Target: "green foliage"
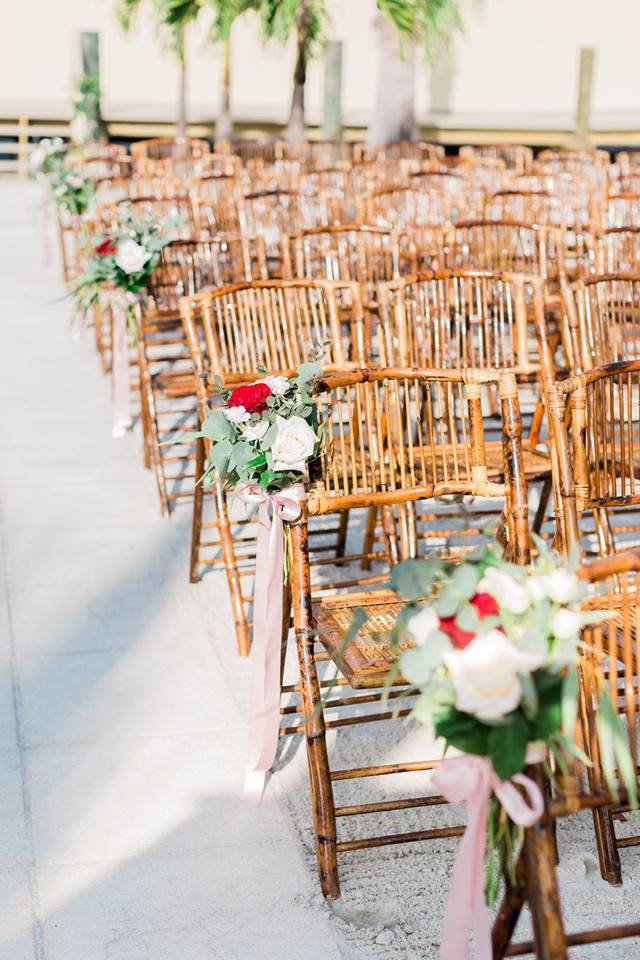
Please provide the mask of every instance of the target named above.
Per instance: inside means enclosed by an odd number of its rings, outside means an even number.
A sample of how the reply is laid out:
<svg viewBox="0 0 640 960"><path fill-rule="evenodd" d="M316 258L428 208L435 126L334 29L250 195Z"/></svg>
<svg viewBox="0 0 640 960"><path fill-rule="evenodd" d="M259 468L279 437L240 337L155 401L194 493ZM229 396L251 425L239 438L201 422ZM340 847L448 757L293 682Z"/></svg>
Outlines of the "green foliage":
<svg viewBox="0 0 640 960"><path fill-rule="evenodd" d="M158 31L165 40L170 48L180 60L184 59L184 30L191 23L196 20L203 5L203 0L145 0L150 5ZM116 8L116 16L123 30L128 32L131 28L142 4L143 0L118 0Z"/></svg>
<svg viewBox="0 0 640 960"><path fill-rule="evenodd" d="M463 28L459 8L459 0L377 0L378 9L395 27L401 40L405 39L422 46L429 56L433 56L438 50L447 47L454 32Z"/></svg>
<svg viewBox="0 0 640 960"><path fill-rule="evenodd" d="M258 10L262 20L264 34L267 39L274 39L285 44L293 32L304 42L305 57L309 58L315 56L325 39L325 34L329 21L329 15L325 0L257 0L254 8Z"/></svg>

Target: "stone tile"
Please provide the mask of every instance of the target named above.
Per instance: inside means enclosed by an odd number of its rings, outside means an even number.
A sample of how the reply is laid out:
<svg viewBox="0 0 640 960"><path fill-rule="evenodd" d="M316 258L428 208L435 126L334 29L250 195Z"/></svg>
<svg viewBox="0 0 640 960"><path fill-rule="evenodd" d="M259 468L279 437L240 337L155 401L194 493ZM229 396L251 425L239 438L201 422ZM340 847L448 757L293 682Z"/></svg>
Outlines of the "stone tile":
<svg viewBox="0 0 640 960"><path fill-rule="evenodd" d="M225 729L239 726L241 722L236 705L217 666L216 657L205 642L182 634L179 623L175 624L175 646L158 651L151 637L133 644L126 650L27 658L20 661L20 675L23 697L25 742L30 746L51 743L73 743Z"/></svg>
<svg viewBox="0 0 640 960"><path fill-rule="evenodd" d="M256 846L228 847L211 852L133 859L129 861L39 868L38 873L47 947L47 960L148 960L310 960L340 960L341 956L323 910L312 913L299 899L310 892L312 882L301 865L296 843L283 842Z"/></svg>
<svg viewBox="0 0 640 960"><path fill-rule="evenodd" d="M28 751L28 777L32 812L35 855L37 864L102 859L124 859L146 854L204 850L215 847L291 838L290 827L271 795L258 806L243 801L242 794L246 748L245 730L56 747L42 747Z"/></svg>
<svg viewBox="0 0 640 960"><path fill-rule="evenodd" d="M0 749L15 749L17 746L14 703L12 674L10 661L0 661Z"/></svg>
<svg viewBox="0 0 640 960"><path fill-rule="evenodd" d="M10 589L29 586L60 585L70 582L81 588L98 583L107 585L125 580L162 579L176 564L181 572L185 570L186 545L182 529L170 524L160 524L149 537L142 536L140 531L130 526L101 528L99 532L92 526L77 528L51 522L46 526L37 528L30 526L20 532L5 531L6 553Z"/></svg>
<svg viewBox="0 0 640 960"><path fill-rule="evenodd" d="M28 851L25 826L20 758L18 751L2 749L0 753L0 842L0 874L18 867L26 867L30 860Z"/></svg>
<svg viewBox="0 0 640 960"><path fill-rule="evenodd" d="M2 920L0 927L0 960L36 960L34 945L30 899L26 873L20 869L10 871L0 871L0 916Z"/></svg>
<svg viewBox="0 0 640 960"><path fill-rule="evenodd" d="M199 630L198 611L194 607L194 589L178 577L178 583L169 580L161 585L150 579L94 584L80 592L75 584L68 582L55 586L37 586L14 590L12 596L13 633L18 657L128 649L139 642L152 641L156 650L175 645L176 636Z"/></svg>

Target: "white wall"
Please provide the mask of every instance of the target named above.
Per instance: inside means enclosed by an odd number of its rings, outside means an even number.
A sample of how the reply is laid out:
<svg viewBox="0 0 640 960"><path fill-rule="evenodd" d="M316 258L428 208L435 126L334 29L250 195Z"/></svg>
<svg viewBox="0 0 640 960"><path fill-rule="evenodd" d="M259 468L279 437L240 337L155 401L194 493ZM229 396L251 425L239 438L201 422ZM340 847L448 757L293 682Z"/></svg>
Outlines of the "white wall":
<svg viewBox="0 0 640 960"><path fill-rule="evenodd" d="M417 76L417 102L423 119L435 107L470 125L488 120L522 121L523 126L570 116L574 106L578 46L593 45L598 49L594 108L602 124L640 125L640 58L636 52L640 30L640 2L630 0L463 0L464 34L456 39L451 63L437 68L433 84L430 69L422 64ZM99 30L102 44L104 111L108 118L170 119L177 81L171 54L161 49L145 15L130 36L123 35L113 16L113 0L18 0L2 11L0 46L0 115L26 114L47 116L68 115L72 73L77 62L77 31ZM280 121L286 118L294 48L281 49L277 44L262 49L257 20L250 15L236 25L233 38L233 107L237 118ZM330 36L344 41L344 112L346 123L366 122L373 102L376 72L375 0L333 0L334 21ZM193 119L212 119L219 101L220 50L204 46L205 21L189 37L190 68L189 93ZM309 70L308 101L310 120L320 120L322 104L322 64L314 63Z"/></svg>

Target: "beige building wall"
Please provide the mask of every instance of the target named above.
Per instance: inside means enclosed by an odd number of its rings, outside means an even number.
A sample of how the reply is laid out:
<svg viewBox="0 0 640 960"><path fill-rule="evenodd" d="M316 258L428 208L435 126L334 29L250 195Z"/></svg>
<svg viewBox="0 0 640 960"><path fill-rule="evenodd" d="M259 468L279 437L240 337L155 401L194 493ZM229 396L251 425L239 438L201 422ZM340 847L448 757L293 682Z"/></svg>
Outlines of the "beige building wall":
<svg viewBox="0 0 640 960"><path fill-rule="evenodd" d="M594 104L596 124L622 129L640 127L640 58L636 52L640 30L640 2L631 0L463 0L465 31L455 42L451 60L433 71L422 62L416 76L416 97L420 119L426 120L433 111L463 125L563 125L574 109L578 48L584 44L598 47ZM162 50L145 15L130 36L123 35L115 20L112 0L22 0L5 3L0 40L0 115L67 116L70 108L71 78L77 66L77 33L81 30L99 30L102 46L104 113L110 119L172 119L176 88L176 70L170 53ZM233 110L238 120L281 121L286 118L294 48L261 47L257 18L249 16L235 26L233 38ZM377 66L374 0L332 0L333 26L329 36L344 41L344 115L346 124L366 123L373 105ZM204 44L205 20L189 35L189 100L192 120L211 120L217 112L220 83L220 50ZM319 122L322 106L322 64L311 65L308 89L309 119Z"/></svg>

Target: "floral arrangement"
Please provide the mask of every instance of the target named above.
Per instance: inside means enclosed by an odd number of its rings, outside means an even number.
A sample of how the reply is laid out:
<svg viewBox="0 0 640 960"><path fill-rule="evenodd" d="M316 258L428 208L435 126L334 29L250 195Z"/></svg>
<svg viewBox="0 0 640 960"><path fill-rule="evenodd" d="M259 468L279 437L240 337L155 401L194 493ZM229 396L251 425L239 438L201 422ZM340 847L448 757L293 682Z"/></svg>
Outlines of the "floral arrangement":
<svg viewBox="0 0 640 960"><path fill-rule="evenodd" d="M85 269L72 291L81 313L86 314L97 300L101 284L111 285L132 294L140 293L147 284L149 277L159 260L161 249L171 240L165 228L151 218L133 219L129 211L124 211L119 228L108 235L99 237L87 261Z"/></svg>
<svg viewBox="0 0 640 960"><path fill-rule="evenodd" d="M63 169L68 147L61 138L44 138L34 147L29 155L29 175L35 179L46 179L52 174L59 172Z"/></svg>
<svg viewBox="0 0 640 960"><path fill-rule="evenodd" d="M537 747L539 760L551 754L563 770L570 755L590 763L571 738L575 726L578 687L576 667L582 626L608 615L581 609L589 587L576 576L575 569L550 553L539 540L540 557L536 564L524 567L506 563L497 545L484 546L473 560L459 564L433 559L404 561L392 569L391 586L407 602L396 621L395 636L404 646L397 667L419 695L412 712L418 720L428 724L448 747L490 762L495 786L504 786L505 781L523 782L522 773ZM488 805L487 903L494 904L504 870L513 870L522 828L511 821L495 790ZM601 743L614 752L625 779L632 805L637 805L634 770L617 717L608 700L601 705Z"/></svg>
<svg viewBox="0 0 640 960"><path fill-rule="evenodd" d="M57 206L63 209L73 216L80 216L88 210L94 201L95 191L92 180L84 174L72 169L63 168L48 175L48 179L52 198Z"/></svg>
<svg viewBox="0 0 640 960"><path fill-rule="evenodd" d="M322 440L312 391L313 384L323 369L315 362L302 363L296 377L266 376L261 380L227 392L218 378L213 384L222 404L211 410L200 431L187 439L206 437L212 441L205 477L218 476L226 488L235 489L245 485L256 484L265 491L282 490L299 481L306 471L307 461L318 454Z"/></svg>

